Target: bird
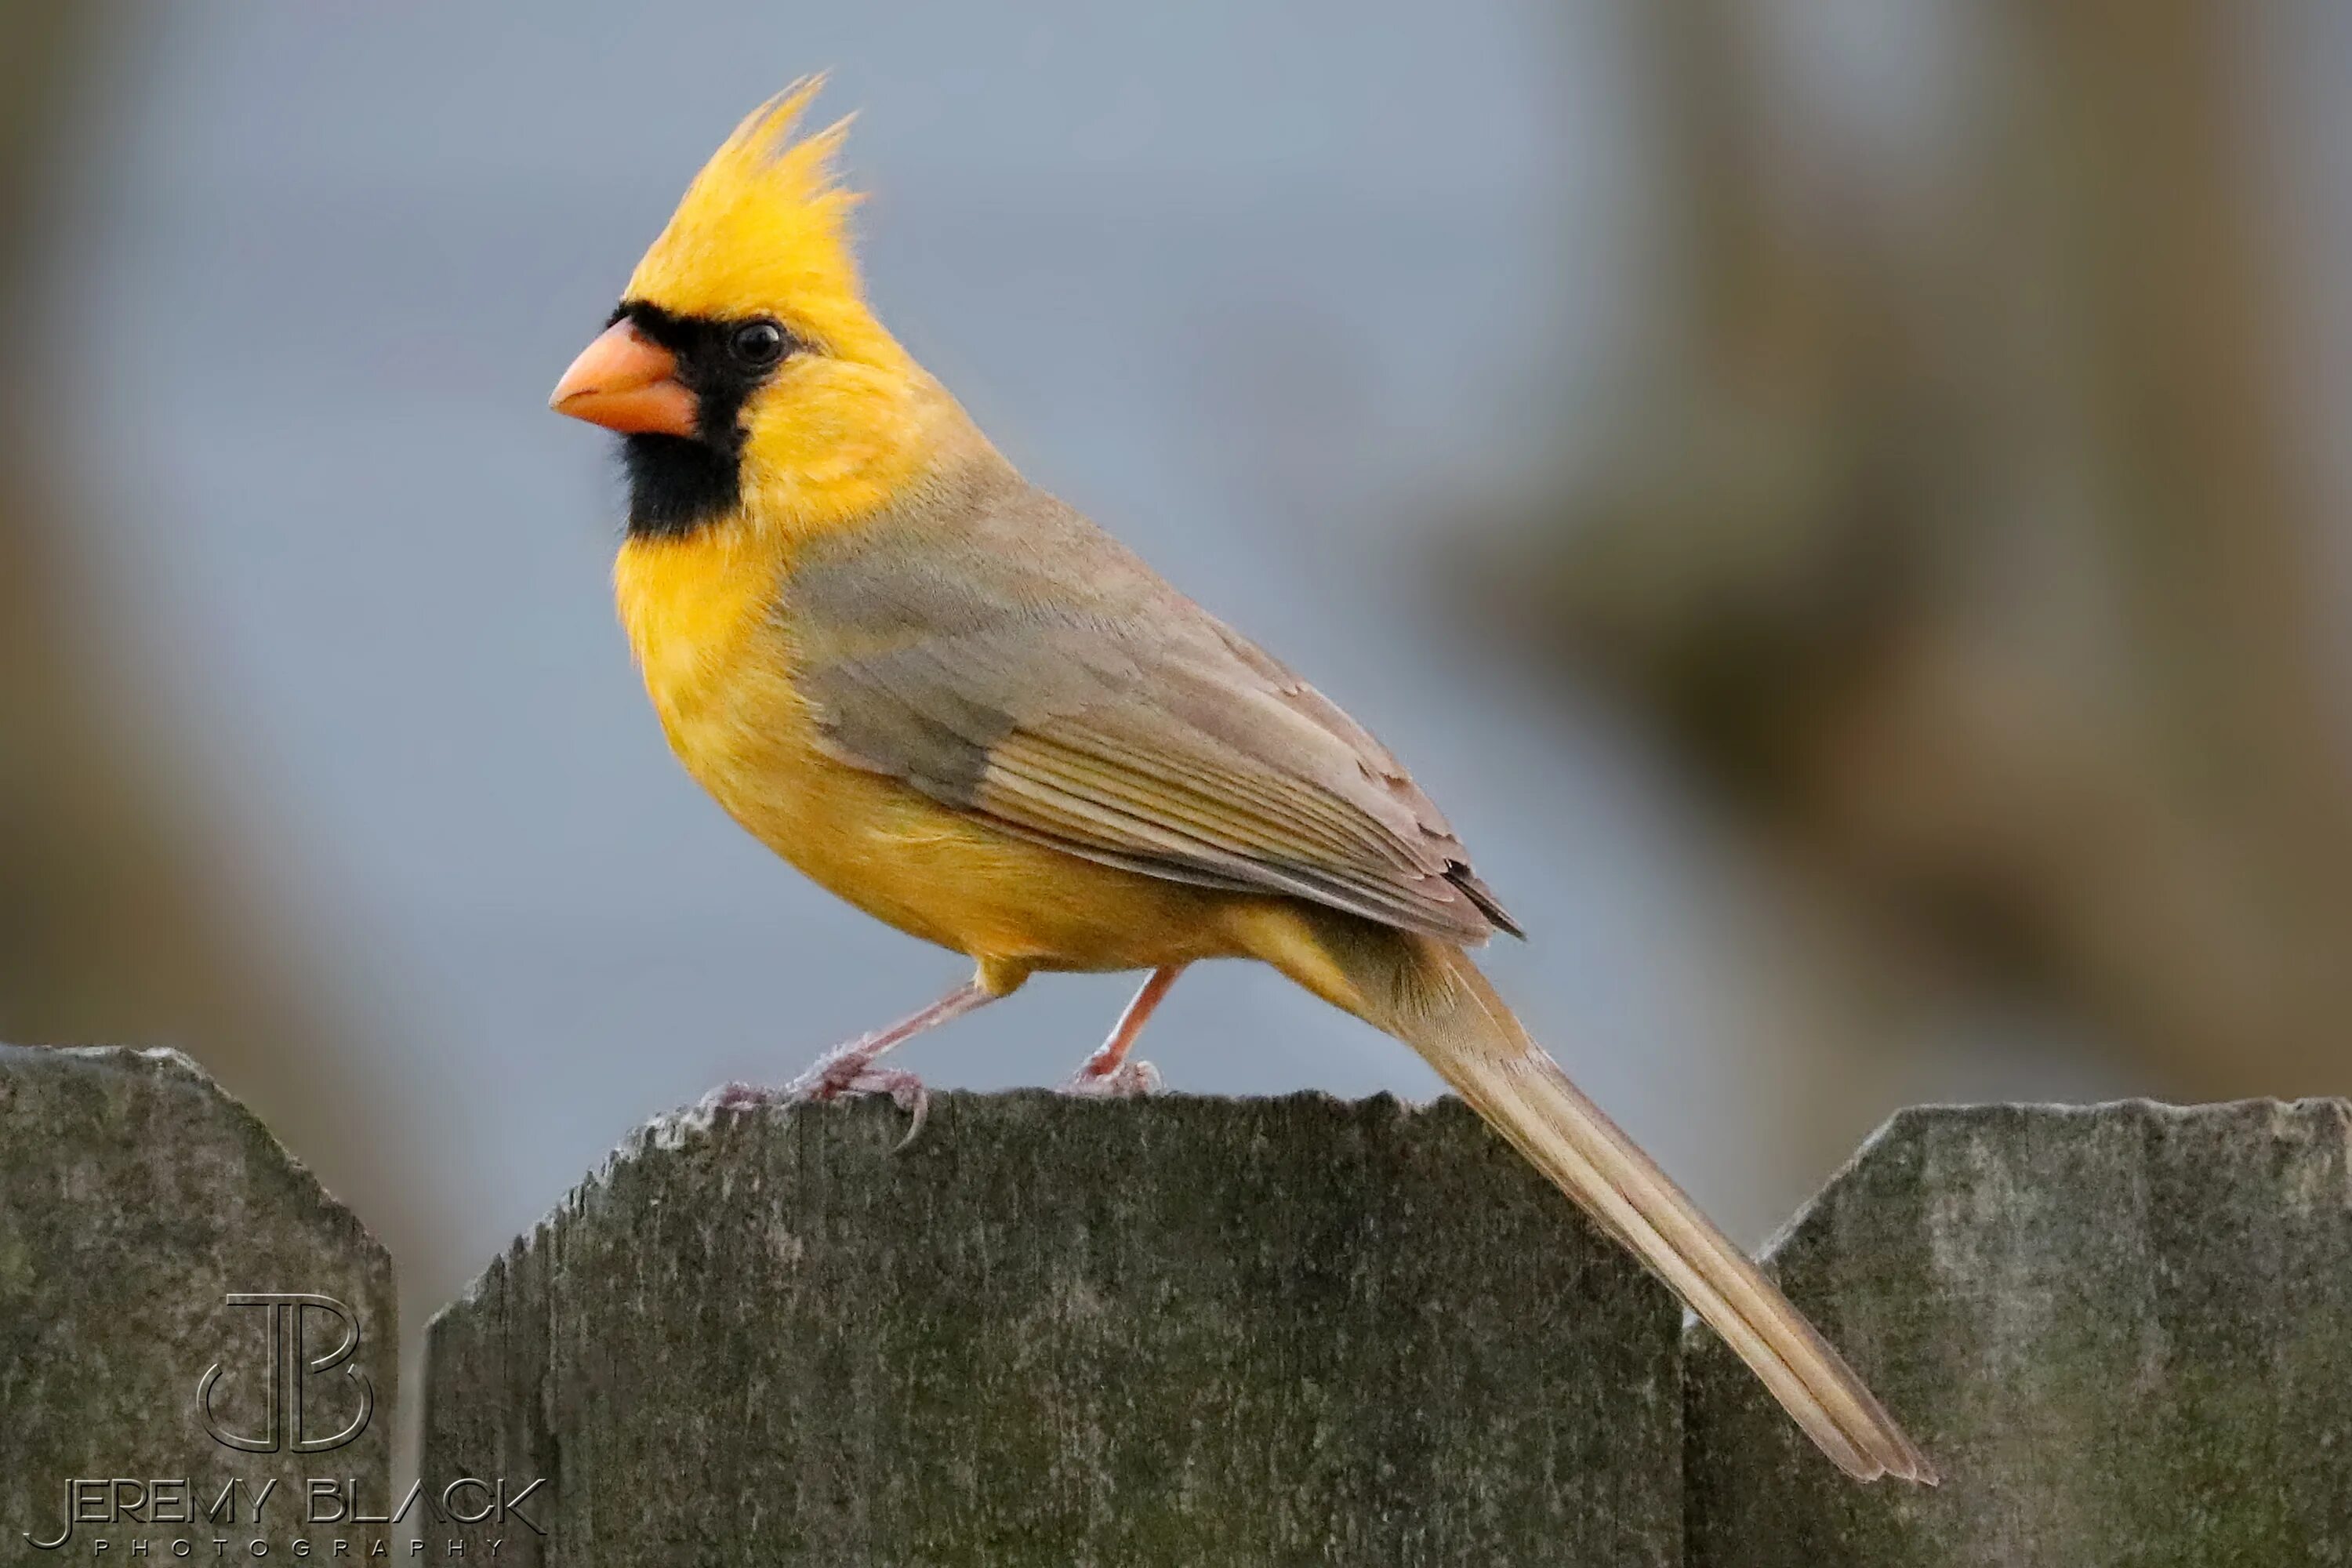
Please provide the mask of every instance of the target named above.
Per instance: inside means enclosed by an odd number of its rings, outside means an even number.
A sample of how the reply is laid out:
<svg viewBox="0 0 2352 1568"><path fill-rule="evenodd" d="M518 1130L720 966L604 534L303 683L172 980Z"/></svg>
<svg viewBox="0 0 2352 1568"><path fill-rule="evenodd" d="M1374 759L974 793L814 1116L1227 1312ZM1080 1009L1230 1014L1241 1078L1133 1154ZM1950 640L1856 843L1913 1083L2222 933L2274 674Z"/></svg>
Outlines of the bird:
<svg viewBox="0 0 2352 1568"><path fill-rule="evenodd" d="M887 1093L920 1116L920 1081L880 1059L910 1037L1013 994L1038 973L1141 972L1148 978L1067 1089L1126 1096L1157 1087L1130 1047L1181 973L1203 960L1253 959L1414 1048L1485 1121L1725 1339L1818 1447L1850 1476L1935 1483L1935 1468L1810 1321L1534 1041L1468 953L1497 931L1523 935L1439 810L1387 748L1298 675L1177 590L1110 534L1015 471L954 397L883 327L864 293L838 155L850 121L801 132L823 78L804 78L752 111L702 168L628 280L603 331L561 376L551 406L619 435L629 506L614 575L619 615L666 739L687 770L743 828L802 873L871 917L970 959L972 978L909 1018L831 1050L774 1096L796 1102Z"/></svg>

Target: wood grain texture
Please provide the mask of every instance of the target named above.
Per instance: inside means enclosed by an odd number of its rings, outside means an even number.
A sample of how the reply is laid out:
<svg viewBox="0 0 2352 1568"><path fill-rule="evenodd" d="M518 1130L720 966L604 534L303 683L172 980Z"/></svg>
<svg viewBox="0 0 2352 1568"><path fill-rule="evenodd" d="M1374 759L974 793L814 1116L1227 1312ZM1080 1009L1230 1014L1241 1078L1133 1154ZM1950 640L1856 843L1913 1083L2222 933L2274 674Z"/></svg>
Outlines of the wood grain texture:
<svg viewBox="0 0 2352 1568"><path fill-rule="evenodd" d="M1944 1470L1938 1491L1854 1488L1826 1468L1721 1344L1696 1333L1687 1346L1690 1563L1741 1568L2012 1564L2324 1564L2352 1559L2352 1110L2341 1100L2167 1108L2141 1100L2084 1109L2008 1106L1901 1112L1794 1225L1774 1258L1780 1282L1850 1353Z"/></svg>
<svg viewBox="0 0 2352 1568"><path fill-rule="evenodd" d="M1659 1563L1681 1560L1679 1313L1670 1298L1454 1101L1414 1110L1388 1099L1086 1102L1030 1094L939 1096L920 1142L894 1155L904 1121L886 1106L664 1119L646 1129L433 1325L426 1376L426 1473L551 1475L551 1535L507 1547L520 1563L873 1564Z"/></svg>
<svg viewBox="0 0 2352 1568"><path fill-rule="evenodd" d="M129 1560L143 1536L150 1560L171 1560L174 1540L208 1560L222 1538L241 1559L258 1537L281 1557L303 1530L306 1477L359 1478L369 1509L382 1511L389 1476L398 1363L393 1266L383 1248L254 1118L177 1052L0 1047L0 1563L90 1561L100 1538L111 1542L103 1561ZM230 1292L310 1292L337 1298L360 1314L362 1341L352 1361L373 1387L373 1419L349 1445L315 1454L240 1452L218 1443L197 1419L195 1392L208 1366L224 1364L214 1404L225 1430L257 1437L270 1429L268 1308L228 1308ZM197 1515L235 1479L249 1496L273 1478L279 1485L255 1530L249 1514L217 1523L84 1526L58 1552L35 1552L24 1536L54 1537L70 1479L187 1479ZM307 1422L313 1436L334 1433L358 1412L360 1395L338 1368L310 1379ZM329 1321L313 1316L306 1344L310 1358L335 1348ZM368 1536L329 1528L307 1532L321 1559L338 1534L364 1545Z"/></svg>

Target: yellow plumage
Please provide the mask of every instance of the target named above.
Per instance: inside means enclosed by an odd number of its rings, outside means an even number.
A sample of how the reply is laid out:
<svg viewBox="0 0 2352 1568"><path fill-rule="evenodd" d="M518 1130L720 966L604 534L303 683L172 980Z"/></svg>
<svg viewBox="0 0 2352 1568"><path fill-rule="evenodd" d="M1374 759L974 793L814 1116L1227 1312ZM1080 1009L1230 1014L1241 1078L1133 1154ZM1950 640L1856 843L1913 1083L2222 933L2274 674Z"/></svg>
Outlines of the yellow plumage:
<svg viewBox="0 0 2352 1568"><path fill-rule="evenodd" d="M896 782L825 756L793 681L793 627L775 615L776 600L803 542L872 521L931 469L992 450L958 405L897 342L866 307L845 224L856 198L839 185L833 164L847 120L798 142L791 136L822 81L798 83L749 116L699 174L630 279L625 295L688 317L772 316L817 348L822 358L786 367L745 412L741 508L689 539L629 538L614 565L617 606L668 742L689 771L746 829L814 881L888 924L982 962L997 991L1013 988L1035 966L1115 971L1225 954L1236 944L1205 912L1199 889L1112 871L989 829ZM1035 889L1059 882L1082 897L1041 905Z"/></svg>
<svg viewBox="0 0 2352 1568"><path fill-rule="evenodd" d="M834 163L851 122L847 117L808 137L794 140L793 132L823 85L820 78L794 83L748 116L693 181L668 223L628 280L627 297L663 300L682 314L729 319L772 310L788 300L794 319L832 353L854 355L876 342L896 349L866 308L850 244L849 216L859 197L840 185Z"/></svg>
<svg viewBox="0 0 2352 1568"><path fill-rule="evenodd" d="M1528 1037L1463 951L1511 922L1439 813L1380 743L1296 675L1183 597L1093 524L1023 480L866 309L850 247L850 195L832 169L846 122L793 140L817 83L799 84L750 116L703 170L631 279L616 320L558 386L556 406L627 434L632 528L614 571L620 613L667 740L691 773L754 836L822 885L886 922L974 959L976 982L879 1040L844 1047L803 1081L810 1094L905 1088L910 1080L873 1068L880 1048L1049 970L1151 969L1155 975L1087 1072L1121 1072L1126 1045L1180 968L1204 957L1252 957L1412 1045L1497 1129L1722 1331L1828 1454L1854 1475L1933 1479L1933 1470L1821 1337Z"/></svg>

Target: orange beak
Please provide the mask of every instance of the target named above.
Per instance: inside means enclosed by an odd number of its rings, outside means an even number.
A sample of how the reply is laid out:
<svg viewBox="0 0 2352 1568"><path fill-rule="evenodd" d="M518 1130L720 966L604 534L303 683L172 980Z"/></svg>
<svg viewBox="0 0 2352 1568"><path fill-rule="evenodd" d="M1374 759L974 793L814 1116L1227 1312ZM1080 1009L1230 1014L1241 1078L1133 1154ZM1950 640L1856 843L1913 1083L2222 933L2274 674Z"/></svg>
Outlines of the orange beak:
<svg viewBox="0 0 2352 1568"><path fill-rule="evenodd" d="M631 321L623 320L606 330L575 359L554 388L550 405L554 411L622 433L657 433L692 438L698 432L698 409L696 396L677 378L675 356L645 336Z"/></svg>

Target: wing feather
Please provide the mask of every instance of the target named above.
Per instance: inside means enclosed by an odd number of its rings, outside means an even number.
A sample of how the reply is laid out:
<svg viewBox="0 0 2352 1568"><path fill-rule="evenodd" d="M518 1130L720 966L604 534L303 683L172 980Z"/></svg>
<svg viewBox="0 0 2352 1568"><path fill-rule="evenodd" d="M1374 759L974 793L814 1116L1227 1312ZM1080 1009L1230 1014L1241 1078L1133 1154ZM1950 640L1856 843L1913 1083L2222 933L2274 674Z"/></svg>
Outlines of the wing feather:
<svg viewBox="0 0 2352 1568"><path fill-rule="evenodd" d="M1158 877L1216 888L1291 894L1396 926L1470 942L1515 925L1470 870L1463 846L1394 757L1327 698L1176 592L1085 519L1002 470L860 530L846 544L814 547L785 581L774 615L795 651L794 681L814 708L822 742L843 762L900 778L932 798L1066 852Z"/></svg>

